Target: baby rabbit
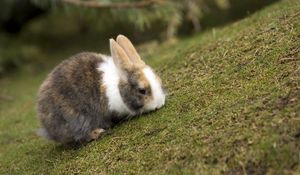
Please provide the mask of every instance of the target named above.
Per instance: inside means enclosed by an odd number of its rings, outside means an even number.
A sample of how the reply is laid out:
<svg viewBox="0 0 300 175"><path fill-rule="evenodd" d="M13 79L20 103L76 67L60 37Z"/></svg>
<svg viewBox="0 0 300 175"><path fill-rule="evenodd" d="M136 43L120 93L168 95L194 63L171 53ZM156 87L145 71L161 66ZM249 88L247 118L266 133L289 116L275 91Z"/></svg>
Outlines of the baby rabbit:
<svg viewBox="0 0 300 175"><path fill-rule="evenodd" d="M132 116L161 108L165 103L165 96L160 78L154 72L151 68L144 63L129 39L122 35L119 35L116 40L110 38L110 46L111 56L88 52L80 53L64 61L54 68L40 87L37 106L38 115L44 128L40 132L40 134L51 140L63 143L81 142L87 142L99 138L101 134L118 122Z"/></svg>

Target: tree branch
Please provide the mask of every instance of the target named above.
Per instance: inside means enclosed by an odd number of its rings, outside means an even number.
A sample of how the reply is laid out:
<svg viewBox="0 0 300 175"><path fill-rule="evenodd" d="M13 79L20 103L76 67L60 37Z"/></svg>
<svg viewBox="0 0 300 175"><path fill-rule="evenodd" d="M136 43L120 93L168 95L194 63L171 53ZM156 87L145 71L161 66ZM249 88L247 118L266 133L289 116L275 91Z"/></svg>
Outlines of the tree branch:
<svg viewBox="0 0 300 175"><path fill-rule="evenodd" d="M135 2L128 2L110 3L102 3L95 1L91 0L87 1L77 0L61 0L62 2L78 6L94 8L132 8L142 8L156 4L160 4L165 0L146 0Z"/></svg>

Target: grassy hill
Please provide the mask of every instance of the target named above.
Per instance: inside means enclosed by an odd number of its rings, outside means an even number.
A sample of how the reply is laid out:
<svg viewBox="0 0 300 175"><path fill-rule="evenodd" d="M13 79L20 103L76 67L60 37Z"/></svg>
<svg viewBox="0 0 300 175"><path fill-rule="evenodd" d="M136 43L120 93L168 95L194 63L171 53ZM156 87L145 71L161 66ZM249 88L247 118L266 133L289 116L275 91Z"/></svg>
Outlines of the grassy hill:
<svg viewBox="0 0 300 175"><path fill-rule="evenodd" d="M177 44L165 45L145 57L146 62L158 70L168 90L168 97L166 106L159 111L136 118L121 124L112 129L112 133L99 140L78 148L64 146L47 141L35 135L35 131L39 126L35 111L35 101L37 89L49 70L47 69L38 73L23 71L0 80L0 93L8 96L0 98L0 174L300 174L300 23L300 0L283 0L268 7L238 22L188 38L179 40Z"/></svg>

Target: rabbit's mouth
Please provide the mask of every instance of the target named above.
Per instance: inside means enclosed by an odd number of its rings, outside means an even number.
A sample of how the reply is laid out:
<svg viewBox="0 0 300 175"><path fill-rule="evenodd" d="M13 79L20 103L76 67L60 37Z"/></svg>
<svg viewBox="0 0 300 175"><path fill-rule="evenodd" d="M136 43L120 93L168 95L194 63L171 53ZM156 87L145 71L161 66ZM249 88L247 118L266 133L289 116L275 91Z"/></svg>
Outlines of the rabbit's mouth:
<svg viewBox="0 0 300 175"><path fill-rule="evenodd" d="M147 104L138 108L131 110L131 114L129 115L134 116L138 116L146 113L150 113L158 110L164 106L165 102L166 101L161 101L163 102L158 104L150 103L152 104Z"/></svg>
<svg viewBox="0 0 300 175"><path fill-rule="evenodd" d="M143 115L141 114L145 113L145 111L142 107L141 109L137 110L136 115Z"/></svg>

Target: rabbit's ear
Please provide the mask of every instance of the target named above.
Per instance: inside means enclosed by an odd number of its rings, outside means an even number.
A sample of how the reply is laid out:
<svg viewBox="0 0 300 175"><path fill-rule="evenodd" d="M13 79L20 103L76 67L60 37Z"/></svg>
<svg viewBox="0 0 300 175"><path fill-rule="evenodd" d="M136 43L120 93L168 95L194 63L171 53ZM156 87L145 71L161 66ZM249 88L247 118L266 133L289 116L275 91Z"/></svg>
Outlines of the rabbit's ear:
<svg viewBox="0 0 300 175"><path fill-rule="evenodd" d="M117 43L122 47L134 65L144 67L145 65L144 61L141 59L135 48L129 39L123 35L118 35L117 39Z"/></svg>
<svg viewBox="0 0 300 175"><path fill-rule="evenodd" d="M132 68L133 66L132 62L131 61L125 52L114 39L110 39L110 49L113 60L115 64L119 69L123 69L128 70Z"/></svg>

